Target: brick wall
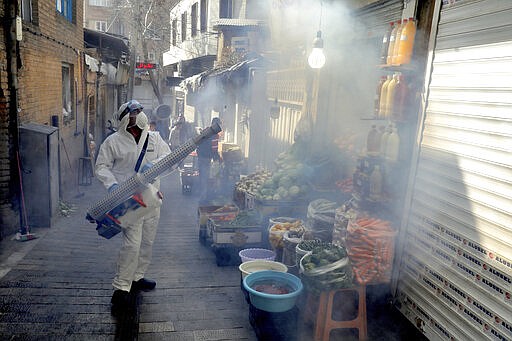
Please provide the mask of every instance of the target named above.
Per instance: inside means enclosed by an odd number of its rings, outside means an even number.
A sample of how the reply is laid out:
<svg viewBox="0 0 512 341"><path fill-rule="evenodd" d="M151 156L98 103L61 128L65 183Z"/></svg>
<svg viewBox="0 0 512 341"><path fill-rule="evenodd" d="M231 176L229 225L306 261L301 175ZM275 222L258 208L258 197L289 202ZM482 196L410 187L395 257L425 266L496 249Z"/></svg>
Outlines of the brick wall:
<svg viewBox="0 0 512 341"><path fill-rule="evenodd" d="M59 117L59 130L60 140L59 145L60 159L61 199L78 193L78 159L84 155L85 140L84 135L84 103L82 87L82 55L84 51L83 36L83 0L74 0L73 19L71 23L56 10L54 1L37 1L33 10L34 23L23 23L23 39L19 42L18 59L20 63L17 76L18 88L17 96L18 102L18 116L13 119L9 115L10 97L8 79L8 68L6 63L0 63L0 239L17 231L19 227L20 208L18 203L19 191L18 172L16 158L16 125L30 122L52 125L52 115ZM62 109L62 63L68 64L73 71L71 82L75 100L73 104L74 118L64 123ZM0 60L6 61L6 37L5 26L0 27ZM3 1L0 10L0 17L5 18Z"/></svg>

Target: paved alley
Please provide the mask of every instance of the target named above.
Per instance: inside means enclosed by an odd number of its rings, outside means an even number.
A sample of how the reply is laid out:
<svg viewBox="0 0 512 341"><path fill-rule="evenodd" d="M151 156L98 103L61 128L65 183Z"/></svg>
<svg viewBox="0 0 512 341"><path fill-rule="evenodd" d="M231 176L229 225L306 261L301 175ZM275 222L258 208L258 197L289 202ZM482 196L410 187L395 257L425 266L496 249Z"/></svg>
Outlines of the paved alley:
<svg viewBox="0 0 512 341"><path fill-rule="evenodd" d="M95 178L90 186L80 186L76 194L70 194L69 202L75 209L69 217L59 217L52 228L33 230L38 239L24 242L9 240L2 241L0 255L0 340L7 340L207 340L257 340L248 318L248 306L240 289L240 274L237 266L216 267L214 253L198 242L197 197L182 195L177 172L162 179L162 188L165 198L161 213L161 220L154 247L153 261L146 277L157 280L157 288L152 292L144 292L133 298L133 309L116 318L111 315L110 301L113 290L111 284L121 237L116 236L108 240L97 235L94 224L89 223L85 218L87 208L106 193L103 188Z"/></svg>

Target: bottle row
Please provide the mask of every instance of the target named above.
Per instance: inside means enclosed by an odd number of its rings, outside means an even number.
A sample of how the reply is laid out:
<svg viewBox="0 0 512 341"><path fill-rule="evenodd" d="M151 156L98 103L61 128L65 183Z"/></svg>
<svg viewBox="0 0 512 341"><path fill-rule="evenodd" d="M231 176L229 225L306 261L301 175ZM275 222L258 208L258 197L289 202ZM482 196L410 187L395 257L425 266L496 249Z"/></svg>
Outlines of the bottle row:
<svg viewBox="0 0 512 341"><path fill-rule="evenodd" d="M416 22L412 17L408 19L399 20L395 22L391 22L383 38L382 43L380 57L380 63L383 65L400 65L409 64L411 60L416 32Z"/></svg>
<svg viewBox="0 0 512 341"><path fill-rule="evenodd" d="M385 160L393 162L398 161L400 143L400 139L397 128L394 124L390 123L387 127L383 125L378 128L373 124L367 136L366 146L368 156L379 156Z"/></svg>
<svg viewBox="0 0 512 341"><path fill-rule="evenodd" d="M374 117L378 119L392 119L398 121L402 121L406 119L406 115L408 103L409 86L404 77L401 73L398 72L392 75L382 76L377 86L374 103Z"/></svg>

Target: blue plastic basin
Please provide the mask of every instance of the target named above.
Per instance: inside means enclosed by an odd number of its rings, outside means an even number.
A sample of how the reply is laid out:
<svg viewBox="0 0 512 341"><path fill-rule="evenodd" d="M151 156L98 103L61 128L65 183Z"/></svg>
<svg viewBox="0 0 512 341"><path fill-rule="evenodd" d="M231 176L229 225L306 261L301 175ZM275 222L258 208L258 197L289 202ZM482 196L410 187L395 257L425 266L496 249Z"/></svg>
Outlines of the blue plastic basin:
<svg viewBox="0 0 512 341"><path fill-rule="evenodd" d="M254 272L246 276L243 280L243 285L249 294L251 304L258 309L269 312L284 312L293 308L298 296L302 293L303 287L301 280L296 276L290 273L268 270ZM253 285L262 281L269 281L289 287L292 290L286 294L270 294L257 291L252 288Z"/></svg>

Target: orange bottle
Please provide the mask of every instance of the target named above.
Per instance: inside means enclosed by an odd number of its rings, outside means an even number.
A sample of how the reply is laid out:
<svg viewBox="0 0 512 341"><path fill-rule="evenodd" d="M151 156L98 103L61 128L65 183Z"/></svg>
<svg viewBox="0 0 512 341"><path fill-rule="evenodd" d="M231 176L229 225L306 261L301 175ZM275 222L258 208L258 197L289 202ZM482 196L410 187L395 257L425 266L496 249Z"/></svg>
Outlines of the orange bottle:
<svg viewBox="0 0 512 341"><path fill-rule="evenodd" d="M387 119L389 118L393 115L394 109L393 107L394 101L395 90L398 78L398 73L395 73L392 78L392 80L388 83L386 95L385 117L383 117Z"/></svg>
<svg viewBox="0 0 512 341"><path fill-rule="evenodd" d="M399 29L401 21L399 19L395 24L393 29L391 32L389 40L389 44L388 49L386 63L388 65L392 65L392 58L394 51L394 46L397 39L397 30Z"/></svg>
<svg viewBox="0 0 512 341"><path fill-rule="evenodd" d="M397 31L396 36L393 53L391 60L391 65L400 65L397 63L398 59L398 52L400 44L401 35L403 31L407 24L408 19L403 19L401 24L398 30Z"/></svg>
<svg viewBox="0 0 512 341"><path fill-rule="evenodd" d="M387 80L383 83L380 96L379 116L379 118L385 118L386 116L386 108L387 102L386 104L387 96L387 88L392 79L392 75L387 75Z"/></svg>
<svg viewBox="0 0 512 341"><path fill-rule="evenodd" d="M415 20L411 17L408 21L401 33L399 43L399 47L396 61L398 65L409 64L411 60L413 50L416 31L417 29Z"/></svg>

